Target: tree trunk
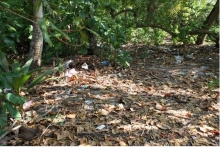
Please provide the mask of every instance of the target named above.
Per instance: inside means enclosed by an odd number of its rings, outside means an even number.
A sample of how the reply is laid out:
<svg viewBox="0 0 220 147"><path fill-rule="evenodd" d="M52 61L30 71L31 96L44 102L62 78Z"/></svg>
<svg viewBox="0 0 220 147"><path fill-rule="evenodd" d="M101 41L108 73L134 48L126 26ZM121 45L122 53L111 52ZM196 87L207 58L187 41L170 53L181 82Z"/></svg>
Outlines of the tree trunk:
<svg viewBox="0 0 220 147"><path fill-rule="evenodd" d="M28 59L33 58L33 61L31 67L32 69L38 67L42 66L41 65L41 60L43 45L43 37L42 32L38 23L38 20L44 17L43 16L42 2L37 12L35 13L34 11L34 21L33 26L32 39L30 49L28 56ZM33 0L33 4L36 5L37 0Z"/></svg>
<svg viewBox="0 0 220 147"><path fill-rule="evenodd" d="M89 39L89 43L88 54L91 55L97 55L97 50L96 52L97 48L97 43L96 36L92 33L88 31L87 36L88 34Z"/></svg>
<svg viewBox="0 0 220 147"><path fill-rule="evenodd" d="M97 53L97 41L96 37L93 33L88 30L86 30L86 33L88 37L89 44L89 48L87 49L88 51L88 53L86 54L91 55L96 55ZM86 19L88 22L88 18L89 20L91 18L90 13ZM91 26L87 24L88 25L84 25L88 28L91 29Z"/></svg>
<svg viewBox="0 0 220 147"><path fill-rule="evenodd" d="M216 21L219 15L219 0L217 0L217 1L211 12L206 19L206 20L203 24L202 28L200 29L203 30L208 31L215 21L215 19ZM199 35L197 38L196 44L198 45L202 45L204 42L207 35L208 34L201 34L203 35Z"/></svg>

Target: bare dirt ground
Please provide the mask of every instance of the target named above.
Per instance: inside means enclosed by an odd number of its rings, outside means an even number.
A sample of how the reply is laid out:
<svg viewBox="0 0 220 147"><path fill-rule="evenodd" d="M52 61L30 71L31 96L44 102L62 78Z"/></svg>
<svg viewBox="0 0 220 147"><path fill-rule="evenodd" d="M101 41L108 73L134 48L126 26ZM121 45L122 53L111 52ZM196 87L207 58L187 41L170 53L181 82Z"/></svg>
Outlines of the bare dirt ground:
<svg viewBox="0 0 220 147"><path fill-rule="evenodd" d="M197 47L199 46L189 46L181 53L181 48L165 46L156 47L150 46L139 45L137 46L126 46L125 49L132 51L133 60L130 68L123 69L123 68L107 66L99 66L99 69L95 71L82 69L80 64L90 60L79 59L80 57L75 59L75 68L78 72L77 77L65 78L61 75L56 75L56 80L49 81L45 82L38 86L30 93L25 95L31 103L25 110L25 115L29 122L24 126L34 130L19 132L16 130L6 136L3 143L7 145L66 145L117 146L121 145L138 146L155 146L159 145L164 146L207 146L215 146L219 145L219 88L211 88L207 86L211 81L219 77L219 51L212 46ZM29 140L25 139L21 140L22 136L30 136L31 133L34 136ZM174 58L179 54L184 60L178 61ZM97 60L94 56L92 61ZM21 134L19 139L17 134Z"/></svg>

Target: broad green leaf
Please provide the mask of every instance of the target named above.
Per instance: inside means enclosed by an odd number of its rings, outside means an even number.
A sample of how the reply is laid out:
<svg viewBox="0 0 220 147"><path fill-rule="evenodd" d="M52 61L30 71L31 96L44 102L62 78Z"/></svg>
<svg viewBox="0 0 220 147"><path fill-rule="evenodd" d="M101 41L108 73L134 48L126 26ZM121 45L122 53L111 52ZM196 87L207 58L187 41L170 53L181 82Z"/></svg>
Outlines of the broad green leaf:
<svg viewBox="0 0 220 147"><path fill-rule="evenodd" d="M7 118L6 109L4 106L4 104L2 109L0 106L0 127L4 127L5 126L7 122Z"/></svg>
<svg viewBox="0 0 220 147"><path fill-rule="evenodd" d="M32 58L30 59L24 64L20 70L20 73L26 74L28 71L33 60Z"/></svg>
<svg viewBox="0 0 220 147"><path fill-rule="evenodd" d="M92 30L87 28L84 28L87 30L91 32L98 37L102 38L101 37L99 34Z"/></svg>
<svg viewBox="0 0 220 147"><path fill-rule="evenodd" d="M22 117L21 116L20 112L15 108L10 105L11 104L6 103L6 105L5 106L11 116L17 120L21 120Z"/></svg>
<svg viewBox="0 0 220 147"><path fill-rule="evenodd" d="M8 101L14 103L12 104L17 104L21 105L25 103L26 100L24 100L26 99L17 94L8 93L4 95L6 96L5 97Z"/></svg>
<svg viewBox="0 0 220 147"><path fill-rule="evenodd" d="M29 73L25 74L21 74L21 77L16 77L12 79L12 83L13 87L16 91L16 92L20 93L20 90L31 76L32 74L33 73Z"/></svg>
<svg viewBox="0 0 220 147"><path fill-rule="evenodd" d="M14 32L16 32L16 29L10 25L6 25L9 31Z"/></svg>
<svg viewBox="0 0 220 147"><path fill-rule="evenodd" d="M66 40L70 40L70 37L65 33L54 25L50 20L49 23L52 28L53 29L57 31L62 34L65 38Z"/></svg>
<svg viewBox="0 0 220 147"><path fill-rule="evenodd" d="M18 61L16 60L14 60L14 65L13 63L12 69L13 73L19 73L20 69L20 65Z"/></svg>
<svg viewBox="0 0 220 147"><path fill-rule="evenodd" d="M84 33L81 31L80 30L80 35L82 40L86 42L88 42L88 36Z"/></svg>
<svg viewBox="0 0 220 147"><path fill-rule="evenodd" d="M4 43L10 46L14 46L15 44L16 43L12 40L6 37L3 37Z"/></svg>
<svg viewBox="0 0 220 147"><path fill-rule="evenodd" d="M9 65L5 55L1 50L0 52L0 66L6 71L10 70L9 69Z"/></svg>
<svg viewBox="0 0 220 147"><path fill-rule="evenodd" d="M46 22L44 18L42 18L38 20L38 23L40 27L43 34L44 39L51 47L52 45L52 43L50 39L49 35L47 31Z"/></svg>
<svg viewBox="0 0 220 147"><path fill-rule="evenodd" d="M10 86L10 83L8 83L6 78L5 77L1 75L1 72L0 75L0 87L9 88L10 88L9 84Z"/></svg>
<svg viewBox="0 0 220 147"><path fill-rule="evenodd" d="M27 90L31 89L33 87L41 82L45 80L45 78L44 77L52 73L55 69L51 69L41 74L37 77L28 85Z"/></svg>
<svg viewBox="0 0 220 147"><path fill-rule="evenodd" d="M37 0L34 5L34 13L37 13L42 3L42 0Z"/></svg>

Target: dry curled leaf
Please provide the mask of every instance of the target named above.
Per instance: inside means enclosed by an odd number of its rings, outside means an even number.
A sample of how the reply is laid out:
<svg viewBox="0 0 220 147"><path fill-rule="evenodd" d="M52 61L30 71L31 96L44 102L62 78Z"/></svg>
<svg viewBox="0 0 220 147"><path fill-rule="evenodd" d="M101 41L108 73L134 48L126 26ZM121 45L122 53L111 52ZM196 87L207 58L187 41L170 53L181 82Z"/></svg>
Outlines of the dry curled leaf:
<svg viewBox="0 0 220 147"><path fill-rule="evenodd" d="M171 129L171 127L164 123L157 123L156 126L161 129L166 130L167 129Z"/></svg>
<svg viewBox="0 0 220 147"><path fill-rule="evenodd" d="M165 92L164 97L170 97L171 96L170 93L166 93Z"/></svg>
<svg viewBox="0 0 220 147"><path fill-rule="evenodd" d="M67 131L62 131L61 133L57 132L53 133L56 134L57 140L61 140L69 136L70 133Z"/></svg>
<svg viewBox="0 0 220 147"><path fill-rule="evenodd" d="M120 146L127 146L127 145L124 141L120 140L122 141L119 141Z"/></svg>
<svg viewBox="0 0 220 147"><path fill-rule="evenodd" d="M77 114L75 113L70 113L72 114L68 114L67 113L66 118L75 118Z"/></svg>
<svg viewBox="0 0 220 147"><path fill-rule="evenodd" d="M155 104L157 105L155 106L157 110L164 111L167 109L163 106L159 104Z"/></svg>
<svg viewBox="0 0 220 147"><path fill-rule="evenodd" d="M22 125L19 129L18 138L19 138L26 141L30 141L39 136L40 132L40 129L38 128L35 129L31 128L27 128L23 126Z"/></svg>
<svg viewBox="0 0 220 147"><path fill-rule="evenodd" d="M99 109L98 114L100 115L104 115L105 116L109 114L109 112L104 109Z"/></svg>
<svg viewBox="0 0 220 147"><path fill-rule="evenodd" d="M216 129L212 130L207 130L210 132L216 135L219 135L220 133L220 131L218 130L214 130Z"/></svg>

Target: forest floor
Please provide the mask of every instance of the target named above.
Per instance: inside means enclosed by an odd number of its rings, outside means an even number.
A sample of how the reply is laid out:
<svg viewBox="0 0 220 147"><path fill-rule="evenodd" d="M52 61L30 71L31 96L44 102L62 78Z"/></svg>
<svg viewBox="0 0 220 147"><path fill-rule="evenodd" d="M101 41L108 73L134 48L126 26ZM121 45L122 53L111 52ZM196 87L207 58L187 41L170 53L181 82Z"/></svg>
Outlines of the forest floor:
<svg viewBox="0 0 220 147"><path fill-rule="evenodd" d="M74 67L78 72L77 77L65 78L61 75L57 75L56 80L48 81L40 85L36 86L32 93L25 94L29 102L26 106L25 111L26 120L29 117L29 122L24 126L33 129L29 131L21 131L15 130L4 138L3 142L7 145L34 145L47 146L52 145L61 146L59 145L76 146L80 145L87 146L146 146L215 146L219 146L219 112L220 104L218 100L219 96L219 88L214 88L208 87L209 83L219 77L219 50L211 46L187 46L185 56L181 62L176 60L177 52L177 48L169 46L157 46L133 45L124 48L131 51L133 60L129 68L123 69L118 67L102 66L96 72L89 67L88 71L78 66ZM21 140L16 136L19 134L26 135L35 134L29 141L25 140ZM79 56L74 62L83 63L85 58ZM189 55L194 52L193 56ZM89 57L95 59L95 57Z"/></svg>

